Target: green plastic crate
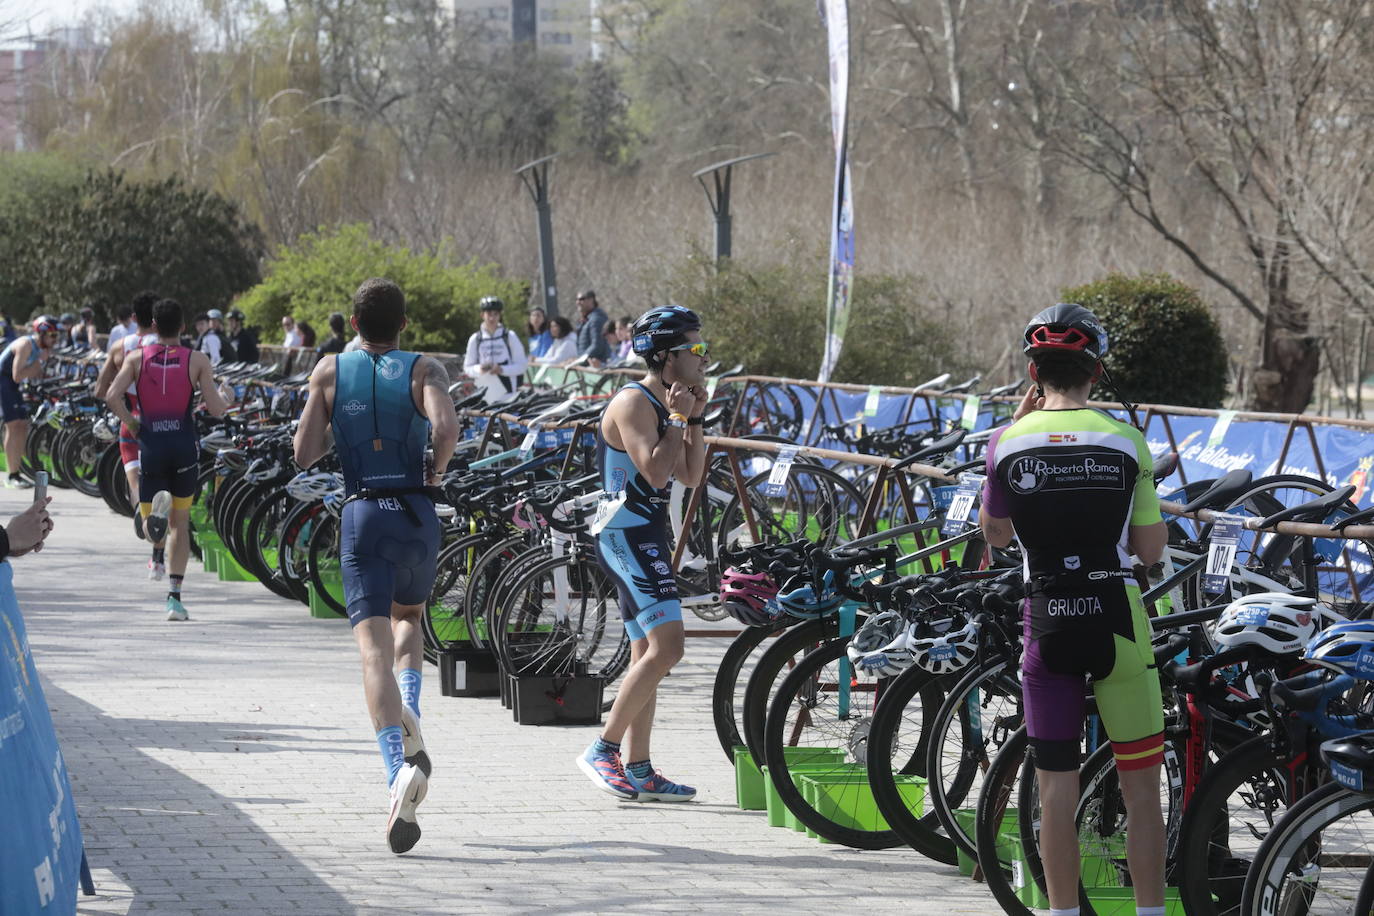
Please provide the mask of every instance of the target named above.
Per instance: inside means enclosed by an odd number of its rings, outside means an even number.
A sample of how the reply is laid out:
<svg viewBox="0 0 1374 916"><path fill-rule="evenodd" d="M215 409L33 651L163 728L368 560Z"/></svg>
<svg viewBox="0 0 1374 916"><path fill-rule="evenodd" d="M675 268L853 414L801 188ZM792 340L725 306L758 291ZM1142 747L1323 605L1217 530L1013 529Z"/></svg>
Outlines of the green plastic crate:
<svg viewBox="0 0 1374 916"><path fill-rule="evenodd" d="M878 831L891 829L879 809L865 774L821 773L809 773L800 777L799 781L803 796L816 812L839 825L862 831ZM926 779L914 776L896 776L898 790L910 810L917 812L923 811L926 788ZM830 842L807 828L807 834L824 842Z"/></svg>
<svg viewBox="0 0 1374 916"><path fill-rule="evenodd" d="M737 806L744 810L767 810L767 792L771 786L762 770L756 765L746 746L737 745L733 747L736 778ZM843 748L788 747L783 750L789 764L802 764L811 761L827 761L842 762L845 755Z"/></svg>
<svg viewBox="0 0 1374 916"><path fill-rule="evenodd" d="M1098 916L1134 916L1136 911L1133 889L1128 887L1092 887L1084 889ZM1166 916L1186 916L1177 887L1165 887L1165 900Z"/></svg>
<svg viewBox="0 0 1374 916"><path fill-rule="evenodd" d="M311 617L322 619L339 619L347 615L339 613L320 597L313 583L307 583L308 605Z"/></svg>
<svg viewBox="0 0 1374 916"><path fill-rule="evenodd" d="M998 841L998 858L1012 863L1013 885L1020 900L1031 908L1048 908L1048 900L1030 876L1018 832L1018 811L1014 808L1008 808L1004 813ZM970 836L974 832L976 820L976 809L957 809L955 813L958 822ZM957 854L958 865L962 875L971 876L977 864L958 847Z"/></svg>
<svg viewBox="0 0 1374 916"><path fill-rule="evenodd" d="M806 828L783 803L765 766L763 768L768 820L769 826L784 827L802 833ZM841 772L862 775L865 771L863 765L855 763L846 763L840 758L826 762L804 763L789 764L789 772L795 780L814 772L830 773Z"/></svg>
<svg viewBox="0 0 1374 916"><path fill-rule="evenodd" d="M213 546L206 542L202 542L201 545L203 567L207 573L216 573L218 566L218 551Z"/></svg>
<svg viewBox="0 0 1374 916"><path fill-rule="evenodd" d="M217 567L216 571L220 581L251 582L257 582L256 577L249 573L237 562L226 548L221 548L218 552Z"/></svg>

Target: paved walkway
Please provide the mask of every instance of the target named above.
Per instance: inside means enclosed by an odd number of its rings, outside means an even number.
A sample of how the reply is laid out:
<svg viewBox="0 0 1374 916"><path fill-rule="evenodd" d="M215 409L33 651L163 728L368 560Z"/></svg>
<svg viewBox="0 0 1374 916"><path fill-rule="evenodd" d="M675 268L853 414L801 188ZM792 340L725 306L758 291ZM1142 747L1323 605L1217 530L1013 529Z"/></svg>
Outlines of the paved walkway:
<svg viewBox="0 0 1374 916"><path fill-rule="evenodd" d="M145 579L145 546L100 501L56 490L56 530L42 554L16 560L18 594L69 768L99 896L82 900L79 913L565 913L650 912L757 913L782 908L795 913L990 913L996 906L984 888L908 850L858 851L824 844L766 825L763 815L734 807L733 774L716 743L710 717L711 679L725 640L696 640L662 693L654 757L701 790L698 802L676 806L624 804L596 792L572 763L596 732L594 728L517 727L496 700L442 698L436 669L427 668L422 707L435 773L421 816L424 837L411 855L392 856L383 841L387 799L381 762L364 707L355 651L345 622L312 620L303 607L277 598L255 583L219 583L193 566L184 590L193 621L181 625L163 620L164 588ZM0 490L0 517L6 520L26 504L26 494Z"/></svg>

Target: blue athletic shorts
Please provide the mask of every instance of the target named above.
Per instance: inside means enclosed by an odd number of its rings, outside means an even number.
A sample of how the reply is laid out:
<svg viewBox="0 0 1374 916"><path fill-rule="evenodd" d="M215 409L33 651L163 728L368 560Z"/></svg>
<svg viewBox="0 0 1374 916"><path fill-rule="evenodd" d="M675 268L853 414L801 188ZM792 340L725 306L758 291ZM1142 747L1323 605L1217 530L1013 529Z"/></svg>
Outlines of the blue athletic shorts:
<svg viewBox="0 0 1374 916"><path fill-rule="evenodd" d="M9 377L0 376L0 415L5 423L13 421L29 419L30 415L19 386Z"/></svg>
<svg viewBox="0 0 1374 916"><path fill-rule="evenodd" d="M350 622L354 625L370 617L390 617L393 602L405 605L422 605L427 603L435 578L440 536L439 524L432 501L421 493L402 496L349 501L343 508L341 536L341 562L346 605ZM402 505L403 500L410 506L419 525L415 524Z"/></svg>
<svg viewBox="0 0 1374 916"><path fill-rule="evenodd" d="M682 620L681 606L675 578L670 567L671 554L665 533L660 526L646 525L626 528L607 528L602 530L596 539L596 552L600 565L616 584L624 626L632 641L646 638L648 632L664 623Z"/></svg>
<svg viewBox="0 0 1374 916"><path fill-rule="evenodd" d="M198 478L199 445L195 436L182 433L153 433L142 429L138 438L141 473L139 491L140 502L150 503L158 491L167 490L174 499L186 499L194 496Z"/></svg>

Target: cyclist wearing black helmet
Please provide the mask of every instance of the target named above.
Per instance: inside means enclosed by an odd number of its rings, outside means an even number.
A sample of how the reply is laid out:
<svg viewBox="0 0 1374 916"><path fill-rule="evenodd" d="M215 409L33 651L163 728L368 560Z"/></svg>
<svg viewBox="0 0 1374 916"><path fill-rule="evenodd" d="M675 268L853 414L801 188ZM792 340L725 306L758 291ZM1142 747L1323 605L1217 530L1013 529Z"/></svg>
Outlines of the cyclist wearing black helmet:
<svg viewBox="0 0 1374 916"><path fill-rule="evenodd" d="M621 614L631 641L631 661L600 737L577 759L578 765L598 788L625 800L690 801L697 790L665 779L650 763L650 739L659 682L683 656L684 632L675 578L671 566L667 516L668 486L673 477L693 484L701 478L706 460L701 416L707 400L704 373L707 351L695 312L672 305L649 310L634 323L633 351L645 359L649 372L642 382L630 383L611 399L600 424L598 456L604 496L594 523L598 561L618 587Z"/></svg>
<svg viewBox="0 0 1374 916"><path fill-rule="evenodd" d="M257 363L260 355L256 335L252 329L245 327L245 315L241 310L234 308L227 313L227 340L234 352L235 356L238 361L249 363Z"/></svg>
<svg viewBox="0 0 1374 916"><path fill-rule="evenodd" d="M1026 328L1023 341L1032 383L1009 426L995 432L987 447L987 480L981 519L987 542L1000 547L1019 537L1025 557L1026 592L1022 678L1025 719L1035 762L1041 808L1041 851L1053 914L1071 916L1078 914L1079 840L1073 816L1079 795L1078 767L1087 685L1093 688L1103 725L1112 744L1128 817L1127 857L1139 915L1164 916L1164 837L1158 790L1164 740L1161 693L1151 651L1150 630L1132 574L1132 552L1148 565L1159 561L1166 536L1152 480L1152 459L1140 431L1086 405L1092 387L1102 376L1108 336L1097 318L1081 305L1059 304L1036 315Z"/></svg>
<svg viewBox="0 0 1374 916"><path fill-rule="evenodd" d="M465 374L474 379L481 390L487 403L492 404L510 399L521 383L524 370L527 362L523 345L516 334L502 323L504 303L496 296L486 296L479 303L482 325L468 339L465 360Z"/></svg>

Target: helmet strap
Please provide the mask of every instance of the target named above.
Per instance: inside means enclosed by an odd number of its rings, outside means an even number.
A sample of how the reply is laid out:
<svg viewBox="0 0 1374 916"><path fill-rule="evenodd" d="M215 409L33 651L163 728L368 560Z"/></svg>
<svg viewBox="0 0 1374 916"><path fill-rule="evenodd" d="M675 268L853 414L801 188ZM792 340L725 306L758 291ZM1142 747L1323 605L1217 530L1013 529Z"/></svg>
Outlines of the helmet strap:
<svg viewBox="0 0 1374 916"><path fill-rule="evenodd" d="M1122 405L1130 418L1131 424L1143 432L1143 428L1139 419L1136 406L1122 395L1118 387L1111 377L1103 363L1099 362L1101 369L1101 380L1112 392L1115 397Z"/></svg>

